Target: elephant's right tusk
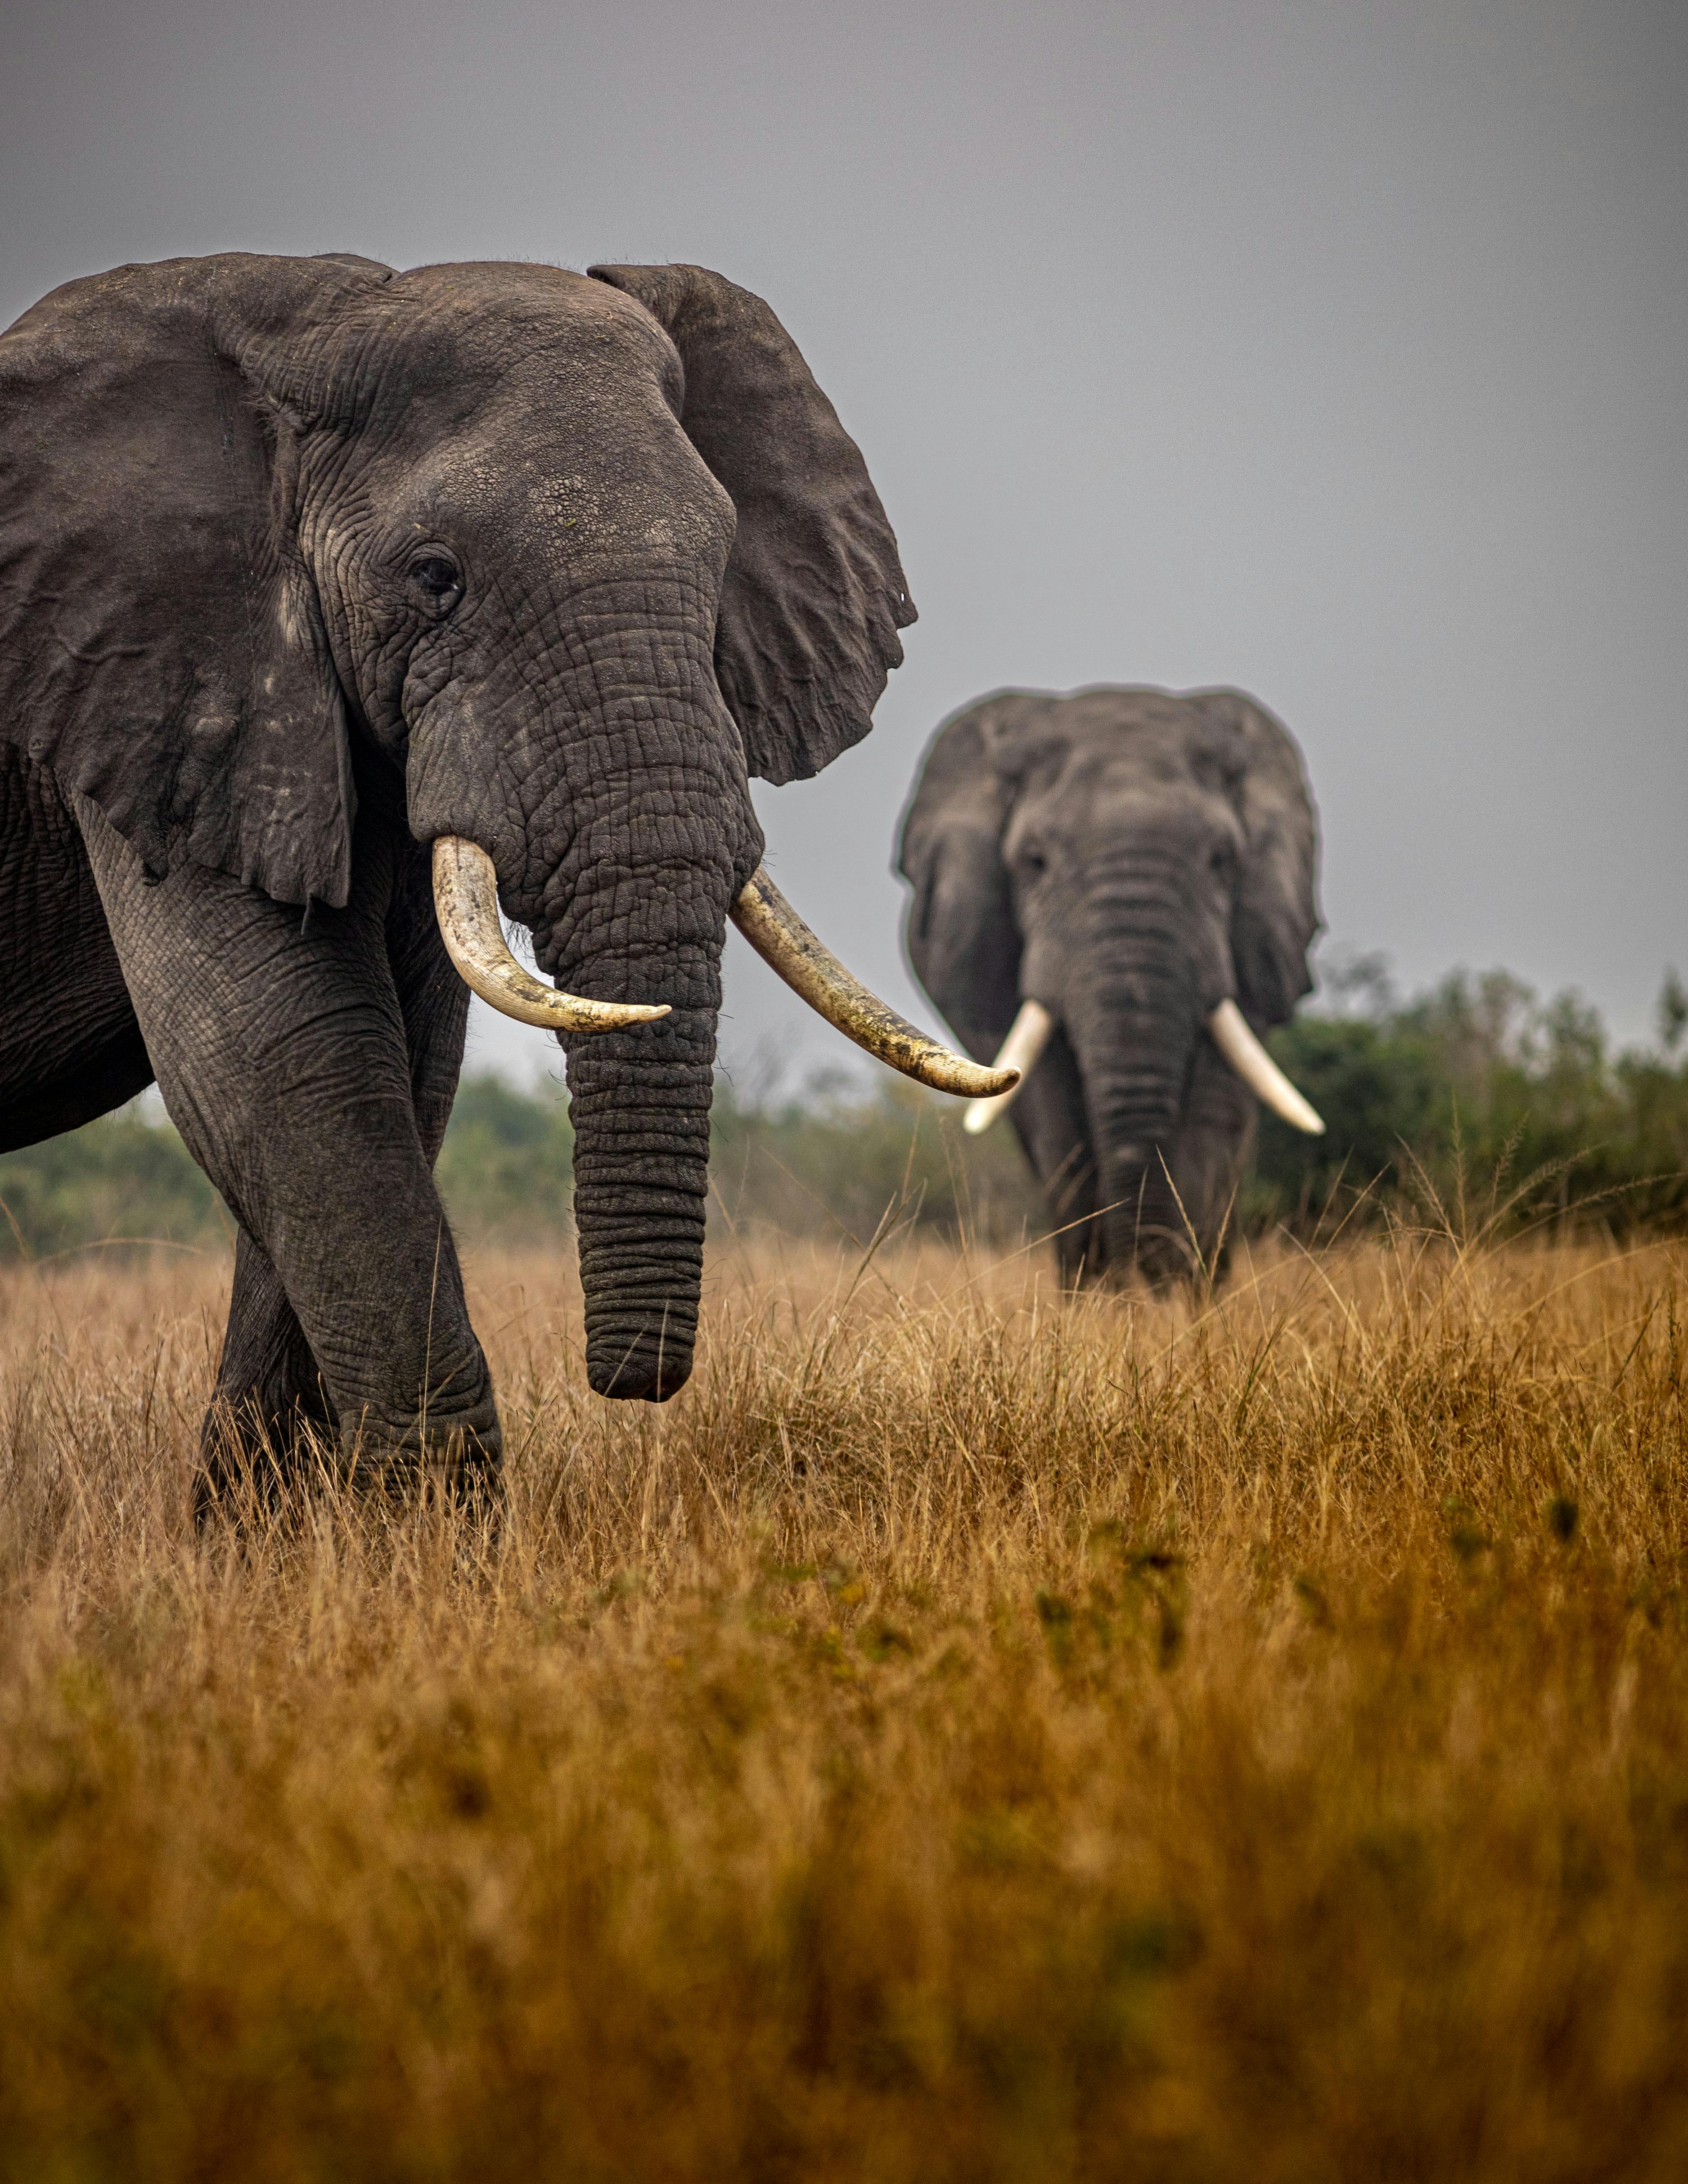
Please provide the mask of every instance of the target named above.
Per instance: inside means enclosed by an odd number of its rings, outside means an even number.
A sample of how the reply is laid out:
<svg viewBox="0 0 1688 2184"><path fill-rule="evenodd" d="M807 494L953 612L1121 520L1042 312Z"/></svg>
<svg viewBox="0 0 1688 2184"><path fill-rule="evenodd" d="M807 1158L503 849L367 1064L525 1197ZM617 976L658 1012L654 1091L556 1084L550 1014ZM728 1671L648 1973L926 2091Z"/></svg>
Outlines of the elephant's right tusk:
<svg viewBox="0 0 1688 2184"><path fill-rule="evenodd" d="M757 953L820 1015L874 1057L933 1089L963 1098L1007 1091L1016 1080L1011 1072L984 1068L946 1048L900 1017L853 976L805 923L760 867L731 907L731 919Z"/></svg>
<svg viewBox="0 0 1688 2184"><path fill-rule="evenodd" d="M962 1122L967 1134L980 1134L1011 1106L1047 1045L1055 1028L1055 1019L1049 1011L1034 1000L1024 1000L997 1055L994 1066L1000 1070L1017 1070L1019 1080L1003 1093L971 1101Z"/></svg>
<svg viewBox="0 0 1688 2184"><path fill-rule="evenodd" d="M544 985L518 962L506 945L499 922L495 867L488 853L466 837L446 836L435 839L432 855L432 878L436 912L443 939L451 960L469 987L500 1012L525 1023L554 1031L578 1034L625 1029L667 1016L669 1006L620 1004L591 1000Z"/></svg>
<svg viewBox="0 0 1688 2184"><path fill-rule="evenodd" d="M1326 1126L1322 1118L1275 1064L1246 1022L1234 1000L1223 1000L1209 1015L1208 1029L1221 1054L1251 1090L1285 1122L1310 1134L1324 1134Z"/></svg>

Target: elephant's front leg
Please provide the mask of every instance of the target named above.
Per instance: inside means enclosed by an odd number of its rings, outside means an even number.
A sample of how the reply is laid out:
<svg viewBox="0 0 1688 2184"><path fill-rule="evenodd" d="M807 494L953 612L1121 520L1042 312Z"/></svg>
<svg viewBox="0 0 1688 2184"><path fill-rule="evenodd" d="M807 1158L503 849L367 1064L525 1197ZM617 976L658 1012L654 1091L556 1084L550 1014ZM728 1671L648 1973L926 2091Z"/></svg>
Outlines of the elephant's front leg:
<svg viewBox="0 0 1688 2184"><path fill-rule="evenodd" d="M1217 1280L1226 1273L1237 1226L1237 1198L1255 1136L1256 1100L1208 1038L1200 1039L1193 1061L1171 1164L1173 1182L1185 1217L1193 1228L1206 1273Z"/></svg>
<svg viewBox="0 0 1688 2184"><path fill-rule="evenodd" d="M289 1467L298 1454L303 1430L318 1441L337 1442L340 1426L311 1349L282 1284L264 1251L243 1229L238 1234L228 1323L214 1402L204 1432L201 1508L209 1509L237 1473L270 1455ZM468 992L446 954L434 913L427 850L410 844L397 856L398 872L386 921L387 954L404 1027L416 1127L430 1168L438 1157L460 1072L468 1008Z"/></svg>
<svg viewBox="0 0 1688 2184"><path fill-rule="evenodd" d="M359 824L352 900L344 911L315 911L304 931L300 914L220 875L189 866L149 886L134 855L89 803L78 799L78 813L123 972L171 1117L250 1240L240 1255L220 1405L273 1414L278 1401L337 1429L342 1459L403 1479L499 1460L500 1431L487 1363L469 1323L456 1252L431 1177L439 1102L431 1102L429 1145L420 1130L407 1021L388 952L387 920L404 893L408 848L376 821ZM304 1348L292 1340L284 1303L296 1321Z"/></svg>

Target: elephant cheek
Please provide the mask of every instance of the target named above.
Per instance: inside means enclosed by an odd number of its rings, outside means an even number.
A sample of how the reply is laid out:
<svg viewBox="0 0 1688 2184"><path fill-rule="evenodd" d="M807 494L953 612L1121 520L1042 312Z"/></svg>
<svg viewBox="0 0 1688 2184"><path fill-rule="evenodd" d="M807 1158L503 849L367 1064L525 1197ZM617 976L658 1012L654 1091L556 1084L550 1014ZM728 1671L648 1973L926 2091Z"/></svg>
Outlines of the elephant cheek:
<svg viewBox="0 0 1688 2184"><path fill-rule="evenodd" d="M449 835L464 836L495 855L504 845L510 820L496 794L497 769L487 755L497 749L495 723L482 717L485 703L472 688L464 688L428 706L412 731L406 762L407 819L414 838L426 843Z"/></svg>

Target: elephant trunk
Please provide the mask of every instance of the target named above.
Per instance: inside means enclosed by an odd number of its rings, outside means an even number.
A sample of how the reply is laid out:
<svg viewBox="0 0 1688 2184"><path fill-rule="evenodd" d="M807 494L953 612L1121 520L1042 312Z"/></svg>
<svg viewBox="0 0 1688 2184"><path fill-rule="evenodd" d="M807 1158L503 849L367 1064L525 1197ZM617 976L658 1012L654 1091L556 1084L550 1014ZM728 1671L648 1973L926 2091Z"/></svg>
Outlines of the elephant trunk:
<svg viewBox="0 0 1688 2184"><path fill-rule="evenodd" d="M598 1395L662 1401L683 1385L691 1370L699 1310L707 1189L710 1104L721 993L721 957L728 906L761 849L741 769L733 778L632 788L577 841L577 871L561 916L534 929L537 959L561 984L620 1002L666 1006L666 1015L622 1030L559 1032L566 1055L574 1131L574 1211L585 1306L588 1384Z"/></svg>
<svg viewBox="0 0 1688 2184"><path fill-rule="evenodd" d="M599 1396L663 1401L677 1390L689 1376L696 1334L703 1252L716 1008L713 1005L676 1010L660 1028L571 1042L569 1071L575 1134L575 1215L585 1306L588 1376Z"/></svg>
<svg viewBox="0 0 1688 2184"><path fill-rule="evenodd" d="M1100 1249L1091 1256L1097 1271L1120 1280L1134 1268L1157 1283L1189 1274L1197 1252L1173 1178L1177 1139L1196 1041L1201 1037L1205 989L1218 975L1192 962L1179 898L1171 880L1143 868L1150 861L1140 855L1131 870L1093 896L1091 944L1082 956L1089 970L1067 1021L1083 1080L1095 1169Z"/></svg>
<svg viewBox="0 0 1688 2184"><path fill-rule="evenodd" d="M633 617L614 593L580 593L570 603L576 645L544 707L534 711L526 688L456 685L420 695L411 727L407 783L412 833L432 842L436 906L445 949L471 989L518 1020L554 1029L566 1050L575 1132L575 1213L587 1318L588 1379L596 1393L661 1401L683 1385L691 1368L700 1286L721 953L729 912L754 947L822 1015L894 1068L963 1097L1000 1093L1015 1079L955 1055L886 1007L832 956L760 868L762 838L751 805L742 743L715 682L710 628L683 592L666 598L653 577ZM499 929L499 910L532 930L537 963L556 983L546 988L511 957Z"/></svg>

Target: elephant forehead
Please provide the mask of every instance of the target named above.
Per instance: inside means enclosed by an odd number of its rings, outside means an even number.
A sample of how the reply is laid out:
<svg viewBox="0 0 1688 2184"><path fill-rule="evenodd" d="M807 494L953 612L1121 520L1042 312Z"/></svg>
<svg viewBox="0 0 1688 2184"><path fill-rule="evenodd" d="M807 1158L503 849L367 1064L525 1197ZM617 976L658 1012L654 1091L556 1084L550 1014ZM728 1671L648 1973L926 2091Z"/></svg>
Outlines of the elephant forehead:
<svg viewBox="0 0 1688 2184"><path fill-rule="evenodd" d="M1141 802L1145 807L1170 806L1202 785L1184 740L1153 735L1111 738L1099 744L1085 740L1067 748L1058 772L1049 777L1049 792L1079 809Z"/></svg>
<svg viewBox="0 0 1688 2184"><path fill-rule="evenodd" d="M342 480L367 491L384 518L404 531L497 530L500 548L575 555L602 547L666 558L723 560L733 532L733 505L698 454L678 421L684 388L677 351L650 314L612 288L554 268L496 264L435 266L400 276L340 325L325 376L339 388L362 382L357 449L339 466Z"/></svg>
<svg viewBox="0 0 1688 2184"><path fill-rule="evenodd" d="M370 306L366 317L388 337L397 355L415 365L445 365L454 377L502 380L515 370L536 365L579 380L615 382L636 376L662 391L677 411L684 391L678 354L663 328L633 300L582 276L548 266L495 262L430 266L397 276Z"/></svg>
<svg viewBox="0 0 1688 2184"><path fill-rule="evenodd" d="M1235 796L1246 766L1246 749L1236 735L1207 720L1196 708L1172 700L1150 710L1122 710L1111 716L1082 717L1078 731L1064 744L1072 778L1088 788L1195 785L1229 800Z"/></svg>
<svg viewBox="0 0 1688 2184"><path fill-rule="evenodd" d="M1187 766L1171 763L1162 755L1071 755L1059 775L1027 794L1018 805L1006 838L1011 853L1022 836L1043 834L1061 841L1082 858L1135 838L1190 844L1234 831L1238 822L1227 797L1192 775Z"/></svg>
<svg viewBox="0 0 1688 2184"><path fill-rule="evenodd" d="M549 561L576 562L606 553L636 562L724 565L734 530L733 505L666 413L649 418L644 433L595 432L592 417L569 417L502 403L471 430L444 437L408 468L393 513L399 525L472 546L478 543L496 548L499 558L538 554Z"/></svg>

